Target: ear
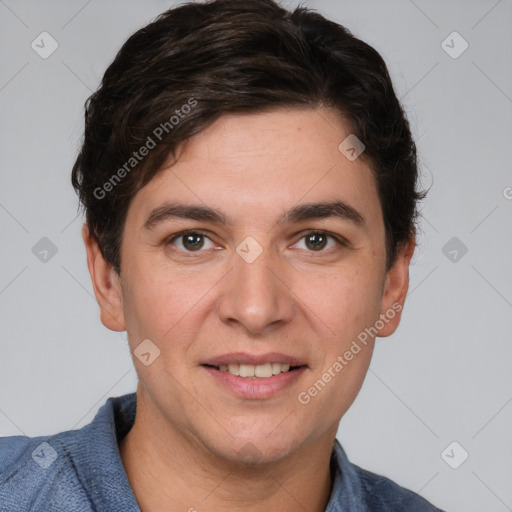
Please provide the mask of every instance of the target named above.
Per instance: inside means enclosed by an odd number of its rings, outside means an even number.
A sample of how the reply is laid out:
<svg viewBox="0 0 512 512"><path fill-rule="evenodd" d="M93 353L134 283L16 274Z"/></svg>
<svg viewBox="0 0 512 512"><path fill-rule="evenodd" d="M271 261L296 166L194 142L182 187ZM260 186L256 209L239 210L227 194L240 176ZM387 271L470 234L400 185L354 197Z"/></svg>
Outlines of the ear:
<svg viewBox="0 0 512 512"><path fill-rule="evenodd" d="M379 324L385 324L376 335L380 337L386 337L394 333L399 325L403 308L409 285L409 264L414 252L415 244L415 240L412 236L400 249L395 262L388 272L386 276L381 305L380 320Z"/></svg>
<svg viewBox="0 0 512 512"><path fill-rule="evenodd" d="M87 223L85 223L82 229L82 235L87 253L87 263L95 295L100 308L100 318L102 323L109 329L115 331L122 331L126 330L122 303L122 298L120 278L111 265L104 259L100 249L96 241L90 234Z"/></svg>

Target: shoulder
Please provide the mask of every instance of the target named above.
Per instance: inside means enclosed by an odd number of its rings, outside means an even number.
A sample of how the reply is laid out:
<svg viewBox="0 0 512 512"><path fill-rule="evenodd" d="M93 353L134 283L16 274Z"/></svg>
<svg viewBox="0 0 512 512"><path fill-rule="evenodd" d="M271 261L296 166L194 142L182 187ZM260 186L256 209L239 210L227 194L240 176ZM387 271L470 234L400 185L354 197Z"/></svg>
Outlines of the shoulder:
<svg viewBox="0 0 512 512"><path fill-rule="evenodd" d="M130 428L134 415L135 399L133 394L121 397L111 398L100 409L92 422L77 430L69 430L52 435L35 437L15 436L0 438L0 511L5 512L37 512L60 511L87 512L101 508L111 511L127 511L138 510L122 465L118 449L117 436Z"/></svg>
<svg viewBox="0 0 512 512"><path fill-rule="evenodd" d="M4 484L15 478L19 474L31 469L33 464L39 467L44 467L49 468L57 457L56 451L47 441L51 438L43 437L10 436L0 438L0 484Z"/></svg>
<svg viewBox="0 0 512 512"><path fill-rule="evenodd" d="M354 465L354 468L361 484L365 503L370 511L381 512L395 512L399 510L402 512L443 512L416 493L399 485L388 478L368 471Z"/></svg>
<svg viewBox="0 0 512 512"><path fill-rule="evenodd" d="M363 469L349 461L345 452L337 439L334 447L333 460L337 466L333 492L332 508L328 508L328 512L348 509L361 512L443 512L416 493L403 487L386 477Z"/></svg>
<svg viewBox="0 0 512 512"><path fill-rule="evenodd" d="M75 435L70 431L47 437L34 437L16 436L0 438L0 509L4 512L31 510L37 510L56 499L67 499L72 495L80 501L80 497L75 492L81 487L68 454L74 442ZM73 505L78 505L75 499Z"/></svg>
<svg viewBox="0 0 512 512"><path fill-rule="evenodd" d="M5 471L27 452L31 445L33 438L29 438L24 436L13 436L9 437L0 437L0 475L3 475Z"/></svg>

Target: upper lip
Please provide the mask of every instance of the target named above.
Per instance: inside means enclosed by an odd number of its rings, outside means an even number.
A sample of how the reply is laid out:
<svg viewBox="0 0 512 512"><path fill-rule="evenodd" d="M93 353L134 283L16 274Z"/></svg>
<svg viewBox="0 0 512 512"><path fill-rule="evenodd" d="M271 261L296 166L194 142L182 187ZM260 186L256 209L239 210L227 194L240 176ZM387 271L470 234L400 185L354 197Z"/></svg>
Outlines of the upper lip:
<svg viewBox="0 0 512 512"><path fill-rule="evenodd" d="M242 364L255 365L255 366L270 363L288 364L291 366L303 366L307 365L304 361L296 357L276 352L260 354L252 354L245 352L240 352L238 353L234 353L226 354L214 357L203 362L204 365L216 366L234 364L238 363Z"/></svg>

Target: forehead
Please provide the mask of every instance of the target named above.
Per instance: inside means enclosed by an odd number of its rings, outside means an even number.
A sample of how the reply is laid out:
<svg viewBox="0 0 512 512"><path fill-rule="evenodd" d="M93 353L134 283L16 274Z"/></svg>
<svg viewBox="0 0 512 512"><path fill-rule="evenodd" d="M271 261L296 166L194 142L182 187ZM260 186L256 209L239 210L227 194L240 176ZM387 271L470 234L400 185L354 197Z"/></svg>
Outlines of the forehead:
<svg viewBox="0 0 512 512"><path fill-rule="evenodd" d="M372 171L361 157L351 162L339 149L339 144L351 134L348 127L337 114L328 109L294 108L247 114L223 116L207 128L186 141L173 159L164 164L163 169L133 198L128 215L140 225L144 224L148 212L169 201L203 205L225 212L227 217L235 219L245 215L245 222L273 221L284 212L299 204L340 200L371 217L380 214L380 205Z"/></svg>
<svg viewBox="0 0 512 512"><path fill-rule="evenodd" d="M338 115L328 109L298 108L281 108L268 111L246 114L224 115L206 129L188 140L180 149L178 156L180 163L185 164L192 159L197 166L202 159L210 165L218 163L223 166L227 163L232 171L250 170L260 163L266 163L268 167L259 169L260 173L275 173L280 165L283 171L293 165L305 167L322 154L323 165L334 156L338 156L336 151L333 156L332 148L336 149L340 142L339 138L344 133L348 134L347 128Z"/></svg>

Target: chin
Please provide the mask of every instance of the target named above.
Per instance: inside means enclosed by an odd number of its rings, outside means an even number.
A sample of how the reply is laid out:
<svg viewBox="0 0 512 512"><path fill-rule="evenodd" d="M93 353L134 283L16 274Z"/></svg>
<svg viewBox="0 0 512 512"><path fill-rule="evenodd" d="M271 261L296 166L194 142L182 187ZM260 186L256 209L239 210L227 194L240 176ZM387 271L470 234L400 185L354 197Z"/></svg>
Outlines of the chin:
<svg viewBox="0 0 512 512"><path fill-rule="evenodd" d="M216 446L209 449L218 456L227 460L231 463L251 467L275 463L291 455L301 445L300 441L289 437L283 438L282 435L269 436L268 432L259 434L252 435L244 434L232 439L226 436L222 443L216 443Z"/></svg>

